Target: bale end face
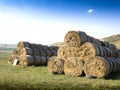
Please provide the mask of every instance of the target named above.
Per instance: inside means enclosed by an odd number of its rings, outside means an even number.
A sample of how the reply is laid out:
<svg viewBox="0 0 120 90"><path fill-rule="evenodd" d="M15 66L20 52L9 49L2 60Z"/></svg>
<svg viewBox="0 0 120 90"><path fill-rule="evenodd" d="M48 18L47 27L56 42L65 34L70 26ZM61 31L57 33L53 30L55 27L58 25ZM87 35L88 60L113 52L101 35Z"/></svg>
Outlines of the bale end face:
<svg viewBox="0 0 120 90"><path fill-rule="evenodd" d="M64 72L64 60L57 57L58 56L54 56L50 58L49 57L48 64L48 70L50 73L57 74L63 74Z"/></svg>
<svg viewBox="0 0 120 90"><path fill-rule="evenodd" d="M83 62L80 58L74 57L72 57L68 59L65 61L64 67L64 71L66 75L77 76L82 76L83 74Z"/></svg>

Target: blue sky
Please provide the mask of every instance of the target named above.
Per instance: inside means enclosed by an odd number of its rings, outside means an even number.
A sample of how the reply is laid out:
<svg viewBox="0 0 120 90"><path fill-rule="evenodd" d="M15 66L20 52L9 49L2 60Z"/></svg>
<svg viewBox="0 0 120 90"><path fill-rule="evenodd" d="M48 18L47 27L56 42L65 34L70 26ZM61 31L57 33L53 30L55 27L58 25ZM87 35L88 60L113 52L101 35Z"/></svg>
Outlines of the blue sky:
<svg viewBox="0 0 120 90"><path fill-rule="evenodd" d="M120 0L0 0L0 29L2 34L0 35L3 39L0 39L0 43L17 43L20 41L27 41L35 43L51 44L52 43L60 41L60 42L64 40L64 37L66 33L70 30L79 30L84 31L89 35L93 36L97 38L101 38L115 34L118 34L120 30L119 24L120 22Z"/></svg>

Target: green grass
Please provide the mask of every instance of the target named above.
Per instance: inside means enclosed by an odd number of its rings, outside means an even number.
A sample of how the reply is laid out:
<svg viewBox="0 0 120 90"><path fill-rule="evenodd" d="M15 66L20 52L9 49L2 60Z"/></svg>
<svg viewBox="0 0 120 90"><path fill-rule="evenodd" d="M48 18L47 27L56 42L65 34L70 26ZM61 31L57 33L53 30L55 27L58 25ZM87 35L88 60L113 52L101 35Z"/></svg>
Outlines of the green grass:
<svg viewBox="0 0 120 90"><path fill-rule="evenodd" d="M0 90L110 90L114 89L116 90L120 88L120 73L115 73L117 74L110 75L109 79L88 79L85 77L73 77L62 74L63 75L53 75L47 71L47 67L45 66L40 67L28 66L30 67L24 66L13 66L8 64L7 61L7 57L13 52L9 52L9 53L0 54ZM2 59L1 57L2 55Z"/></svg>

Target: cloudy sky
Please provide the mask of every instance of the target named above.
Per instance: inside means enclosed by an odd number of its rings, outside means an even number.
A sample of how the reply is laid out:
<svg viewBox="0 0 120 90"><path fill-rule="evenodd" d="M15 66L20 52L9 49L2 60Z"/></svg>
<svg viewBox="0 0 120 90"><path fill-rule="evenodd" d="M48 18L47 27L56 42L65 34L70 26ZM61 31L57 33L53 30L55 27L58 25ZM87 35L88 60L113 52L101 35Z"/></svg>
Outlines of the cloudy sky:
<svg viewBox="0 0 120 90"><path fill-rule="evenodd" d="M64 37L66 33L70 30L80 30L85 32L89 35L93 36L96 38L102 38L107 36L111 36L111 35L120 33L120 0L0 0L0 43L11 43L16 44L20 41L28 41L32 43L50 44L56 42L60 42L64 40Z"/></svg>

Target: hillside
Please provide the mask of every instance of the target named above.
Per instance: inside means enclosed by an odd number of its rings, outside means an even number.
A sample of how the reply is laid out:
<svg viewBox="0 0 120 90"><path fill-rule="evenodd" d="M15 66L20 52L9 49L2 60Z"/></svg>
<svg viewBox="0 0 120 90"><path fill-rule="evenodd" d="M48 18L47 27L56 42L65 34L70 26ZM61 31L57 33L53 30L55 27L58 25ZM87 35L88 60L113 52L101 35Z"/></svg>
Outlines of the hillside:
<svg viewBox="0 0 120 90"><path fill-rule="evenodd" d="M114 35L107 37L103 38L104 41L109 41L111 43L115 44L117 48L119 48L120 50L120 34L116 34L118 35Z"/></svg>

